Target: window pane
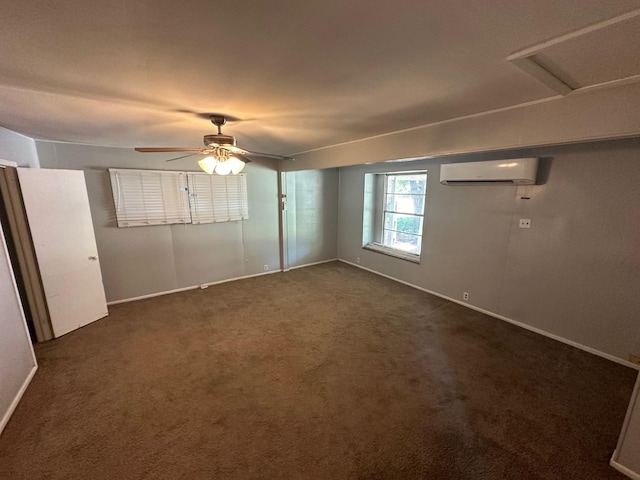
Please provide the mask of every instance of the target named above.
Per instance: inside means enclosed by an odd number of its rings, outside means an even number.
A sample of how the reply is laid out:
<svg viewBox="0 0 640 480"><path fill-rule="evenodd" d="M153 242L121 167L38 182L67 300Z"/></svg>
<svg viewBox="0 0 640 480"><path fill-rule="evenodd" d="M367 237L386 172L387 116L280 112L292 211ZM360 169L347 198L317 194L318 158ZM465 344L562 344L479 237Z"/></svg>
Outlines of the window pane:
<svg viewBox="0 0 640 480"><path fill-rule="evenodd" d="M384 218L384 230L392 230L400 232L410 233L416 235L422 235L423 217L419 216L405 215L401 214L385 213Z"/></svg>
<svg viewBox="0 0 640 480"><path fill-rule="evenodd" d="M395 232L396 231L385 230L383 237L383 245L395 249L418 255L420 254L421 236L407 233Z"/></svg>
<svg viewBox="0 0 640 480"><path fill-rule="evenodd" d="M410 213L422 215L424 211L424 195L396 194L387 194L386 201L385 210L404 213Z"/></svg>
<svg viewBox="0 0 640 480"><path fill-rule="evenodd" d="M418 194L424 195L426 190L426 174L419 174L409 175L404 174L400 175L387 175L387 194L403 193Z"/></svg>

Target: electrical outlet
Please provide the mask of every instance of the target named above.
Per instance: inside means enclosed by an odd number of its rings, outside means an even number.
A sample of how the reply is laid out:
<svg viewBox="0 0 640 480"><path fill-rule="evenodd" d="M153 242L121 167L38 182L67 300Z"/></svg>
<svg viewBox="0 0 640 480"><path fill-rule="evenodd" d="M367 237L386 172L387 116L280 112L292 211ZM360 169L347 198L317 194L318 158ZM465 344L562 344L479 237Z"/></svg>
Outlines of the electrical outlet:
<svg viewBox="0 0 640 480"><path fill-rule="evenodd" d="M356 263L359 264L360 264L361 261L360 257L356 257Z"/></svg>
<svg viewBox="0 0 640 480"><path fill-rule="evenodd" d="M268 266L266 263L263 268L264 268L264 271L268 271Z"/></svg>
<svg viewBox="0 0 640 480"><path fill-rule="evenodd" d="M463 300L469 300L469 293L467 292L463 292Z"/></svg>
<svg viewBox="0 0 640 480"><path fill-rule="evenodd" d="M519 222L519 228L523 229L527 229L531 228L531 219L520 219Z"/></svg>

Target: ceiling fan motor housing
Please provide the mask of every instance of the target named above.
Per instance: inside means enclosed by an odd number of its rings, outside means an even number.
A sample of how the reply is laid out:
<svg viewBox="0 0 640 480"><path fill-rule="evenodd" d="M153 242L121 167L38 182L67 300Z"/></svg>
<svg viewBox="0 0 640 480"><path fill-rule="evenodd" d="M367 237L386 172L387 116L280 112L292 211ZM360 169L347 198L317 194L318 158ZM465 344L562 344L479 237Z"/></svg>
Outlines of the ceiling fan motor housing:
<svg viewBox="0 0 640 480"><path fill-rule="evenodd" d="M204 143L206 147L223 146L236 146L236 141L235 137L229 135L219 134L214 134L210 135L204 135Z"/></svg>

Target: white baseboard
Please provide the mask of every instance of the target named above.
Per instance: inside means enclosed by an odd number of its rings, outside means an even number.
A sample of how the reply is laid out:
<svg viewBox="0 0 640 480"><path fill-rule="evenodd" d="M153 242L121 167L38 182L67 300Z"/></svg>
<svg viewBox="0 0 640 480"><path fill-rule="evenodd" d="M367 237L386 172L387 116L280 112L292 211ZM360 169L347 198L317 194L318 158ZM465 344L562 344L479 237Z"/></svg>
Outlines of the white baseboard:
<svg viewBox="0 0 640 480"><path fill-rule="evenodd" d="M113 305L146 299L181 292L196 289L202 289L206 287L229 282L245 279L282 272L280 269L266 272L232 278L203 284L186 287L139 296L107 302L107 305Z"/></svg>
<svg viewBox="0 0 640 480"><path fill-rule="evenodd" d="M362 266L342 259L338 259L339 261L356 267L414 288L439 297L460 305L485 314L547 337L609 360L622 365L638 370L640 370L640 366L615 356L581 344L529 325L492 312L463 302L441 294L393 277Z"/></svg>
<svg viewBox="0 0 640 480"><path fill-rule="evenodd" d="M302 265L290 267L289 269L281 270L276 270L260 273L216 281L217 282L211 282L199 285L195 285L167 291L158 292L150 294L134 297L107 302L107 305L113 305L146 299L191 290L201 288L205 288L209 286L245 279L276 273L285 272L295 269L303 268L324 263L327 263L339 260L338 257L326 260L320 261Z"/></svg>
<svg viewBox="0 0 640 480"><path fill-rule="evenodd" d="M616 452L615 450L610 461L610 466L632 479L635 480L640 480L640 473L635 472L617 462L614 458L616 458Z"/></svg>
<svg viewBox="0 0 640 480"><path fill-rule="evenodd" d="M294 266L292 266L288 269L283 271L287 271L296 269L303 268L315 265L336 261L340 260L337 258L331 258L333 259L324 260L316 262L300 265Z"/></svg>
<svg viewBox="0 0 640 480"><path fill-rule="evenodd" d="M0 434L1 434L22 397L30 383L38 368L37 363L32 369L19 390L14 399L10 405L9 408L0 421Z"/></svg>

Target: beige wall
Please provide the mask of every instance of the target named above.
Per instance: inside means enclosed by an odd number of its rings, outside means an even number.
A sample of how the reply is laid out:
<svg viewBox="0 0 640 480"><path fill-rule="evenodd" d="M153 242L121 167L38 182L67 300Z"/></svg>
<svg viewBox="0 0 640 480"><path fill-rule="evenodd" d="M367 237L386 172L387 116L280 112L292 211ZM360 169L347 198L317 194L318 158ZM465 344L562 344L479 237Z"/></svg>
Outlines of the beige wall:
<svg viewBox="0 0 640 480"><path fill-rule="evenodd" d="M463 291L469 292L472 305L625 360L631 352L638 352L640 297L640 197L637 193L640 182L640 139L529 150L493 155L486 154L402 163L388 163L340 168L338 257L354 264L359 256L362 266L461 301ZM422 263L418 265L362 249L362 226L364 173L413 169L428 169L428 188ZM439 165L443 162L506 158L512 156L540 156L542 160L539 184L534 186L444 186L439 183ZM531 230L518 229L518 218L531 218Z"/></svg>

